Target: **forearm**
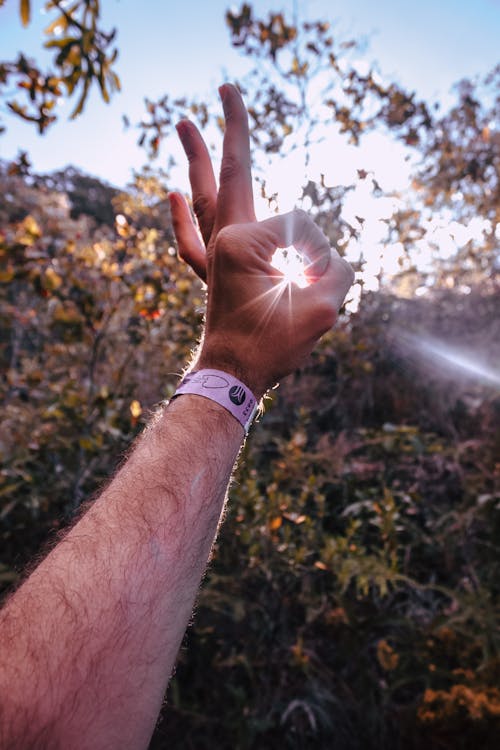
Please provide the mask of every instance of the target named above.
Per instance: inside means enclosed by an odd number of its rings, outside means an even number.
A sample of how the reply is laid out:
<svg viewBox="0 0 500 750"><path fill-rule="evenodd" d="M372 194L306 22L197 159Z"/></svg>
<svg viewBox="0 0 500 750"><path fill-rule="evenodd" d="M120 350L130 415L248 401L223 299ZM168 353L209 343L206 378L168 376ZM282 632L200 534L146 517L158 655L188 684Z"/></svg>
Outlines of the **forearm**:
<svg viewBox="0 0 500 750"><path fill-rule="evenodd" d="M1 746L83 749L147 747L217 529L231 471L243 438L243 428L223 408L199 396L183 396L173 401L164 413L143 434L125 465L90 509L17 592L2 613L0 692L2 696Z"/></svg>
<svg viewBox="0 0 500 750"><path fill-rule="evenodd" d="M0 746L22 750L119 750L147 747L217 528L231 471L243 438L243 427L222 407L200 396L182 395L143 434L125 465L90 509L13 596L0 615ZM247 114L238 91L228 84L221 89L226 124L219 192L206 146L195 127L186 123L179 129L190 161L190 178L204 245L184 199L171 202L173 224L181 253L201 274L208 286L206 321L198 368L224 369L243 381L259 399L263 392L300 365L320 337L334 322L341 303L353 279L353 273L306 214L298 211L257 223L253 206ZM274 251L293 244L311 261L307 270L310 286L301 289L280 276L271 264Z"/></svg>

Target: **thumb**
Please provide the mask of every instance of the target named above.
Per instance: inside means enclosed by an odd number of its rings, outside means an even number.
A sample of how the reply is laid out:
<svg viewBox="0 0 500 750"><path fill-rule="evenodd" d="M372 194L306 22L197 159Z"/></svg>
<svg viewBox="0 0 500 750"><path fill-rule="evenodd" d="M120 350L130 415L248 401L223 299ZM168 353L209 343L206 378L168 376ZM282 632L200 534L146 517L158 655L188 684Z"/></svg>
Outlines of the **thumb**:
<svg viewBox="0 0 500 750"><path fill-rule="evenodd" d="M335 324L340 309L350 288L355 280L354 272L349 263L339 256L337 252L332 248L328 265L322 276L316 281L311 283L305 288L296 290L296 300L305 315L313 316L321 333L325 332Z"/></svg>
<svg viewBox="0 0 500 750"><path fill-rule="evenodd" d="M329 261L330 246L327 238L306 212L296 208L291 212L273 217L259 223L259 227L266 231L272 239L273 251L278 247L285 248L292 246L303 256L306 262L306 274L309 280L313 281L320 277L325 271Z"/></svg>

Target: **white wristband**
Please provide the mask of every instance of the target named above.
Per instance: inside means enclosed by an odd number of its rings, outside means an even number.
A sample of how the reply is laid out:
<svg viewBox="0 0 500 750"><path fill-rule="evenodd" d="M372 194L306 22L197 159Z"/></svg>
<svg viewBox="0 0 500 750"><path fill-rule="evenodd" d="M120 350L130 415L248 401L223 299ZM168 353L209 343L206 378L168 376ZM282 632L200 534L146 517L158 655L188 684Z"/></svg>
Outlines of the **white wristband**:
<svg viewBox="0 0 500 750"><path fill-rule="evenodd" d="M177 389L173 397L184 394L193 394L205 397L221 405L237 419L247 434L251 423L258 409L258 404L255 397L248 387L232 375L219 370L209 369L201 369L187 374Z"/></svg>

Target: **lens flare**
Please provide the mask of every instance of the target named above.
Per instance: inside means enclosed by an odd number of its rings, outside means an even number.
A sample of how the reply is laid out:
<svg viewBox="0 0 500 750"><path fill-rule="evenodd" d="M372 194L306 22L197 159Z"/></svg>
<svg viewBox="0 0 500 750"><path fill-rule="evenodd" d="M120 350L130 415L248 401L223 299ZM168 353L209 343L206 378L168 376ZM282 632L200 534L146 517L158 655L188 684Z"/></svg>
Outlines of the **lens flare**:
<svg viewBox="0 0 500 750"><path fill-rule="evenodd" d="M407 334L402 337L407 345L418 351L422 355L438 364L452 368L483 382L495 386L500 387L500 369L495 370L482 360L480 353L467 352L451 347L445 342L425 336Z"/></svg>
<svg viewBox="0 0 500 750"><path fill-rule="evenodd" d="M283 281L286 285L294 283L300 288L306 288L309 284L305 274L305 267L304 258L293 245L283 248L277 248L271 259L271 265L283 275Z"/></svg>

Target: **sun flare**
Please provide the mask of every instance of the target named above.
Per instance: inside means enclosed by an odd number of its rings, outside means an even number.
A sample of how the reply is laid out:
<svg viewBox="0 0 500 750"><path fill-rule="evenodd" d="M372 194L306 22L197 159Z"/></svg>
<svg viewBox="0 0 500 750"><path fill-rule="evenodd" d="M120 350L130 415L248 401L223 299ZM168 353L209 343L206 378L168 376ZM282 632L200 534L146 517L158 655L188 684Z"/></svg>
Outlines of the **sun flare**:
<svg viewBox="0 0 500 750"><path fill-rule="evenodd" d="M300 288L306 288L309 284L305 274L305 267L304 258L294 246L291 245L285 248L277 248L271 259L271 265L282 274L284 283L289 284L294 283Z"/></svg>

